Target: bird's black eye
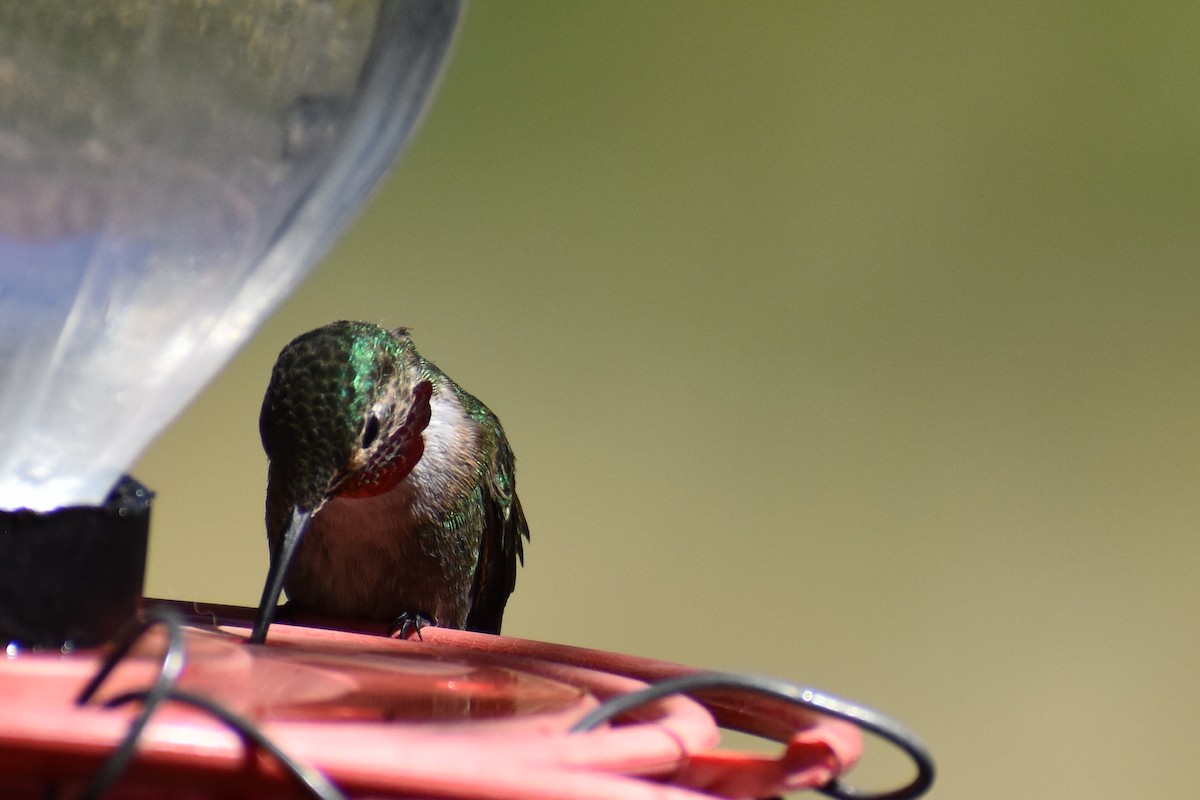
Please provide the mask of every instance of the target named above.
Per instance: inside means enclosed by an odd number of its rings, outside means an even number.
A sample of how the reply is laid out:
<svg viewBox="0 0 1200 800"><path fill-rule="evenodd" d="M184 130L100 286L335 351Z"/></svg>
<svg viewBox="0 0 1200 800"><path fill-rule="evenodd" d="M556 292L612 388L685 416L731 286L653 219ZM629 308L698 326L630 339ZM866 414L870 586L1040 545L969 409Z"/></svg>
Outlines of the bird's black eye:
<svg viewBox="0 0 1200 800"><path fill-rule="evenodd" d="M378 418L375 414L371 414L366 421L363 428L361 439L361 445L364 449L370 447L377 437L379 433L380 422Z"/></svg>

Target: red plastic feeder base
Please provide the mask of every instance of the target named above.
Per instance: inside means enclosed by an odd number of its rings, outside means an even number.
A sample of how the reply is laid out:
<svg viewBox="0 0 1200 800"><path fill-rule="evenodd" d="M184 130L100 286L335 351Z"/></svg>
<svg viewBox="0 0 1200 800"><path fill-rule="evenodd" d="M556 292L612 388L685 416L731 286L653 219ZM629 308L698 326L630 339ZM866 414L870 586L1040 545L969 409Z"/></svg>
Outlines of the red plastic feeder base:
<svg viewBox="0 0 1200 800"><path fill-rule="evenodd" d="M186 613L186 664L178 688L210 698L254 724L287 755L320 771L349 796L526 799L758 797L826 785L856 761L862 750L861 734L851 723L755 697L717 692L704 695L705 706L683 695L664 697L586 733L571 732L573 725L603 701L644 688L648 682L693 672L679 665L578 648L428 627L419 641L276 623L265 646L247 646L249 610L159 602ZM24 653L0 662L0 797L13 798L76 797L123 738L139 707L104 708L103 700L150 686L158 674L167 636L153 629L123 659L88 705L76 705L76 697L101 666L102 652ZM105 798L302 797L301 788L273 759L205 712L168 701L154 714L140 736L136 755ZM786 742L778 757L718 750L718 719L724 725Z"/></svg>

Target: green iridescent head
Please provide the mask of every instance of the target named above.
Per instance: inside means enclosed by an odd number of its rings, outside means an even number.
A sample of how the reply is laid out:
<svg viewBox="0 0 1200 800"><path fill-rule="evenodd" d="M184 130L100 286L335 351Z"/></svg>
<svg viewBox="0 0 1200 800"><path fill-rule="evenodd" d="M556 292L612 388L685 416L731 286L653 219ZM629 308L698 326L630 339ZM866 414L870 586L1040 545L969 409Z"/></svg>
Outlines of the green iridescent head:
<svg viewBox="0 0 1200 800"><path fill-rule="evenodd" d="M287 488L291 504L314 511L331 495L366 496L388 490L404 477L420 457L422 446L421 432L429 420L430 382L422 376L421 362L405 329L387 330L371 323L338 321L299 336L282 350L274 367L260 415L260 437L271 464L272 482Z"/></svg>

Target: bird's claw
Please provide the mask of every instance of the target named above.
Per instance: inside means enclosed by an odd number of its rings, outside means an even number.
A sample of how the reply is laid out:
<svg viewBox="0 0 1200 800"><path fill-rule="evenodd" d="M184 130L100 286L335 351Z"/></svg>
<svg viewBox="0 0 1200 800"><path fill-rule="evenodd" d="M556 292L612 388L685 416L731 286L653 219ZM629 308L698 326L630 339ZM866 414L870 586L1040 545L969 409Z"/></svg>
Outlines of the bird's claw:
<svg viewBox="0 0 1200 800"><path fill-rule="evenodd" d="M415 632L417 640L423 640L421 630L427 626L436 626L436 620L424 613L405 611L400 614L392 624L389 634L392 638L407 639Z"/></svg>

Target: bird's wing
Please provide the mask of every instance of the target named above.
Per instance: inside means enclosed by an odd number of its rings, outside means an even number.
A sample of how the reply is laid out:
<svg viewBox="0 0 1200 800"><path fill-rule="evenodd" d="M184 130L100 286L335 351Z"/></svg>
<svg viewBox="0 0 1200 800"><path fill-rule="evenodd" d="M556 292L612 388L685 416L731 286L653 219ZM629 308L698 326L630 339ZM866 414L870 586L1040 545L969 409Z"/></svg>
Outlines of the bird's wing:
<svg viewBox="0 0 1200 800"><path fill-rule="evenodd" d="M523 563L523 540L530 538L528 526L515 490L515 460L506 438L498 424L494 427L498 433L492 466L483 485L484 517L479 556L472 594L472 601L466 624L467 630L499 634L505 605L515 586L518 562Z"/></svg>

